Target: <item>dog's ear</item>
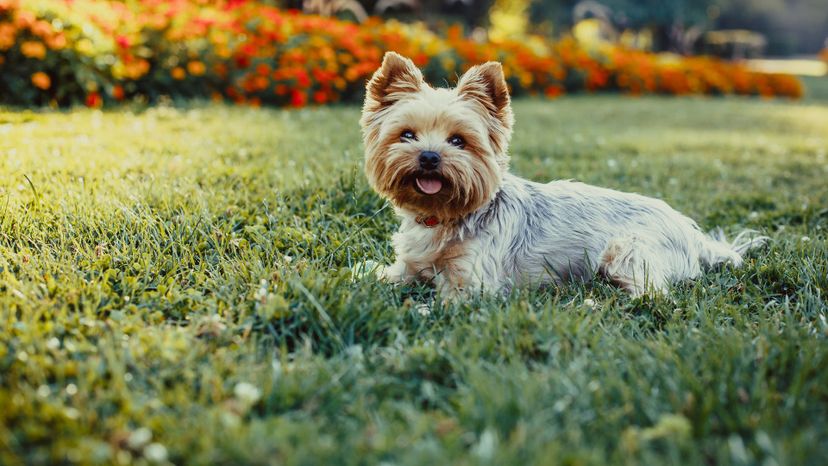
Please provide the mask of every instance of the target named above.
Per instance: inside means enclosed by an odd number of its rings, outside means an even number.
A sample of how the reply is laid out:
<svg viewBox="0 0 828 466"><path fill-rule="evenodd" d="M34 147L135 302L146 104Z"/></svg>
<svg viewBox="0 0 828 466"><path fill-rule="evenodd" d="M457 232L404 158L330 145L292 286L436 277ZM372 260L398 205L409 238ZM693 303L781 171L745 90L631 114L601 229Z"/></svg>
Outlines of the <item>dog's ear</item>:
<svg viewBox="0 0 828 466"><path fill-rule="evenodd" d="M392 104L408 93L418 92L424 84L422 73L411 60L394 52L387 52L384 56L382 64L367 84L364 111L375 111Z"/></svg>
<svg viewBox="0 0 828 466"><path fill-rule="evenodd" d="M467 71L460 79L457 86L457 93L462 97L475 100L481 103L488 112L502 123L505 129L510 130L512 126L513 120L508 89L501 64L497 62L489 62L474 66Z"/></svg>

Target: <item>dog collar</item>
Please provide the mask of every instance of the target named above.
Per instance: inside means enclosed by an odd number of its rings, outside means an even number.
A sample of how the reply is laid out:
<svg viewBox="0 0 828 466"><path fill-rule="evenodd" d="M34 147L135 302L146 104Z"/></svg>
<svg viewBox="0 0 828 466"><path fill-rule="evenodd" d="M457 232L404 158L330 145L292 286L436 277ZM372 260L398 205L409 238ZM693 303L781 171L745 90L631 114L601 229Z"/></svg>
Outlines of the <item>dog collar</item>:
<svg viewBox="0 0 828 466"><path fill-rule="evenodd" d="M416 222L428 228L433 228L440 224L440 220L435 216L431 216L425 217L421 216L417 216L415 219Z"/></svg>

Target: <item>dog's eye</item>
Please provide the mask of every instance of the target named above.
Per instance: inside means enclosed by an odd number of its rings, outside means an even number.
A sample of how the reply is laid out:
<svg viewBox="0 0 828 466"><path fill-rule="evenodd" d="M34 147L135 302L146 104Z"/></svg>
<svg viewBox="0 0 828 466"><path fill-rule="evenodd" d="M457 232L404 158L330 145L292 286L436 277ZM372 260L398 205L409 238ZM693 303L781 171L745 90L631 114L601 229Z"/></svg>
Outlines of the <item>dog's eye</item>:
<svg viewBox="0 0 828 466"><path fill-rule="evenodd" d="M454 146L459 148L463 148L465 144L465 140L460 136L456 135L452 135L448 140L448 143Z"/></svg>
<svg viewBox="0 0 828 466"><path fill-rule="evenodd" d="M408 140L417 140L416 136L414 132L410 130L406 130L401 133L401 134L400 138L402 142L406 142Z"/></svg>

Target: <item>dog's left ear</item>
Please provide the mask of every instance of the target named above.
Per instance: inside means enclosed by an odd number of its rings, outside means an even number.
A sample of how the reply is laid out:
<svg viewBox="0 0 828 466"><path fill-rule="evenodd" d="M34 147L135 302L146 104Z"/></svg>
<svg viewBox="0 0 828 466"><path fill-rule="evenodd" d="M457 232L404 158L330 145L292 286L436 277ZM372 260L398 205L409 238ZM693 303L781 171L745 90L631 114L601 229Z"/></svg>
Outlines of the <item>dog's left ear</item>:
<svg viewBox="0 0 828 466"><path fill-rule="evenodd" d="M460 79L456 88L459 96L475 100L481 103L489 113L500 121L506 131L511 131L513 120L508 89L501 64L497 62L489 62L470 68Z"/></svg>

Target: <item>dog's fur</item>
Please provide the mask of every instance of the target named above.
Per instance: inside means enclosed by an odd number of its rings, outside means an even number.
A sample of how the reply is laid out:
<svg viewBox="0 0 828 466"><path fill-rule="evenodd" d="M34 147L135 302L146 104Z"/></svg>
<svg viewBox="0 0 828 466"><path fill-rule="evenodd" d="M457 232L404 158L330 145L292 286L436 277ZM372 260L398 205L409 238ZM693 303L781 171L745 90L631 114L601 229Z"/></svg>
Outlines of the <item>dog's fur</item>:
<svg viewBox="0 0 828 466"><path fill-rule="evenodd" d="M650 288L663 292L671 282L697 277L705 269L725 261L740 266L743 252L764 242L766 238L740 234L732 243L703 234L695 222L659 200L568 181L540 184L509 174L507 151L514 123L508 90L500 63L492 62L472 67L461 77L455 89L432 88L424 82L422 74L410 60L390 51L368 84L361 122L365 147L365 171L373 189L393 203L402 223L393 240L397 262L383 270L382 275L390 281L433 280L440 292L451 295L459 291L500 290L519 284L561 283L566 280L590 280L597 274L637 296ZM423 150L440 154L440 164L433 170L423 170L418 160Z"/></svg>

